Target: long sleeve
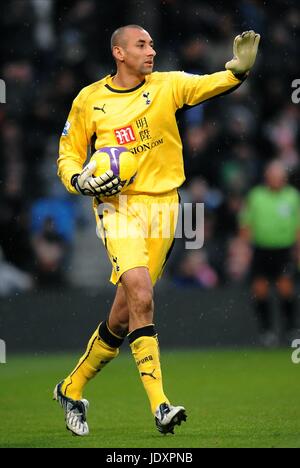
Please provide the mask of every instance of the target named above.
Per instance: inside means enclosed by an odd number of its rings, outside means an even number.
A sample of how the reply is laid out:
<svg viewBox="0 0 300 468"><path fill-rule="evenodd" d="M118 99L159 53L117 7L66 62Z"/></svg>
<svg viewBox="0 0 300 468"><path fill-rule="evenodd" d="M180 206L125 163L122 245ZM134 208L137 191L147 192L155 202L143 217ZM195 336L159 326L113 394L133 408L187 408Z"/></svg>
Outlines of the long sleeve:
<svg viewBox="0 0 300 468"><path fill-rule="evenodd" d="M58 166L58 175L69 192L74 193L78 193L71 184L71 176L81 172L84 163L87 157L87 149L91 139L87 136L84 114L84 99L81 92L74 101L62 134L59 147L59 157L57 162Z"/></svg>
<svg viewBox="0 0 300 468"><path fill-rule="evenodd" d="M219 95L225 94L237 88L243 81L239 79L230 71L223 71L205 75L194 75L183 72L172 72L173 86L173 93L176 106L179 109L186 105L189 106L193 106Z"/></svg>

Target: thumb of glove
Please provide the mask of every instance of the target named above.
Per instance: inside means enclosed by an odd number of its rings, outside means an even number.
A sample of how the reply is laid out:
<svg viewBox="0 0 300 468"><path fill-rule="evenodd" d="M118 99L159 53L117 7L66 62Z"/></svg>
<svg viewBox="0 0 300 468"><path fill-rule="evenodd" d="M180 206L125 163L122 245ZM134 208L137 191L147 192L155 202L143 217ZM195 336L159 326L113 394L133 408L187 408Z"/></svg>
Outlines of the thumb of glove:
<svg viewBox="0 0 300 468"><path fill-rule="evenodd" d="M93 174L95 170L97 165L96 161L90 161L85 167L79 176L80 182L82 183L89 177Z"/></svg>

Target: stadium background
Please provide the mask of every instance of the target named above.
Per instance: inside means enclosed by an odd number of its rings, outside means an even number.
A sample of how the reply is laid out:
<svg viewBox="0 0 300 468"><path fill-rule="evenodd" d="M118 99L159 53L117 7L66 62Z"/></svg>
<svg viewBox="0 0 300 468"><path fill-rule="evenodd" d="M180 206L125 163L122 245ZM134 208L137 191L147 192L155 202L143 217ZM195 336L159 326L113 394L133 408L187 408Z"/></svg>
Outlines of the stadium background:
<svg viewBox="0 0 300 468"><path fill-rule="evenodd" d="M292 81L300 77L298 62L300 14L296 1L235 1L157 0L104 2L99 0L9 0L1 12L0 77L6 84L6 104L0 104L0 354L6 342L6 364L0 365L0 447L173 447L299 447L300 422L299 403L299 366L291 361L291 347L265 351L257 348L257 328L251 308L249 286L250 249L238 238L237 217L248 190L260 181L264 164L276 155L288 166L291 182L299 189L299 106L291 102ZM183 139L187 181L181 191L183 202L205 202L205 245L200 251L185 251L183 241L178 240L164 277L156 288L156 322L159 329L165 387L174 403L183 403L188 410L189 422L172 437L162 437L155 432L143 389L125 343L121 354L102 375L89 385L85 395L92 403L89 418L91 433L88 438L73 438L64 430L61 410L51 400L53 386L74 366L97 322L105 317L111 303L114 289L107 280L111 267L97 237L89 200L67 194L56 175L56 164L58 143L72 100L81 88L114 70L109 48L109 38L114 29L126 23L137 23L149 30L155 41L157 53L156 70L183 70L194 73L208 73L223 69L225 61L232 57L232 40L237 33L252 28L262 35L259 55L250 79L233 94L198 107L181 117L180 128Z"/></svg>
<svg viewBox="0 0 300 468"><path fill-rule="evenodd" d="M6 83L6 103L0 106L1 141L0 208L1 249L0 270L1 338L5 339L12 349L34 349L42 325L50 323L54 330L67 323L79 339L97 317L103 318L107 313L114 290L108 283L110 268L105 251L97 238L89 199L68 195L56 175L56 164L58 141L72 101L81 88L114 70L109 47L110 35L115 28L126 23L139 23L152 33L157 51L156 70L183 70L194 73L208 73L222 69L232 54L232 41L235 35L246 29L253 29L263 35L257 62L249 80L233 94L197 107L183 115L180 121L187 180L181 191L183 202L203 202L205 206L205 244L201 250L184 250L184 240L177 240L175 249L169 261L164 279L157 286L157 316L163 330L171 326L175 334L188 324L185 334L186 340L178 340L178 345L255 344L257 339L255 322L252 316L248 283L251 249L239 239L237 219L247 191L260 181L264 164L276 155L288 168L291 182L300 189L299 140L299 107L291 101L291 83L298 75L300 13L294 2L275 1L269 6L260 1L220 2L167 0L99 2L95 0L58 1L54 0L10 0L0 19L3 40L0 46L1 77ZM61 349L62 343L47 335L43 337L45 347ZM76 347L75 341L65 339L65 347ZM161 341L173 345L168 332ZM84 308L84 328L80 318ZM24 337L24 330L28 330L28 341Z"/></svg>

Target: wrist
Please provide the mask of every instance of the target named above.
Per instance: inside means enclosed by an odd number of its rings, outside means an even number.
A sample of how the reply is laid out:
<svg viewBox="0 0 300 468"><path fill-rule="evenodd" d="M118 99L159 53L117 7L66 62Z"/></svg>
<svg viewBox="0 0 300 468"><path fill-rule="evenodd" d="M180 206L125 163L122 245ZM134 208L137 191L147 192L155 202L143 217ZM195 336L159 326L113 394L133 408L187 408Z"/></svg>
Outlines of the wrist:
<svg viewBox="0 0 300 468"><path fill-rule="evenodd" d="M79 175L80 175L78 172L77 174L73 174L70 181L71 185L75 188L77 192L81 193L80 188L79 188L77 180Z"/></svg>
<svg viewBox="0 0 300 468"><path fill-rule="evenodd" d="M243 81L247 78L249 74L249 70L247 71L242 73L238 73L232 72L235 77L241 81Z"/></svg>

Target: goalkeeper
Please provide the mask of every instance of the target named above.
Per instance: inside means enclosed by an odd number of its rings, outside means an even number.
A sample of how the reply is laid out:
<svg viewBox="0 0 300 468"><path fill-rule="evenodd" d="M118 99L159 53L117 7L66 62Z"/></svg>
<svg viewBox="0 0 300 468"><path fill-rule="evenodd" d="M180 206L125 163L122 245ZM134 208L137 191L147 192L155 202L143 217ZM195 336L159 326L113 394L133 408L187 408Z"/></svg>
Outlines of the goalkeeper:
<svg viewBox="0 0 300 468"><path fill-rule="evenodd" d="M85 352L71 373L55 387L54 396L64 410L67 428L76 435L84 436L90 433L86 419L88 401L82 398L85 385L106 365L118 355L120 347L127 336L144 387L147 394L157 429L162 433L173 433L174 427L187 419L185 407L171 405L163 387L158 341L154 321L153 287L161 275L173 244L179 204L178 189L185 180L182 153L182 145L176 121L176 112L196 105L214 97L230 92L238 88L248 75L255 61L260 36L252 31L245 32L235 38L233 46L233 57L225 66L226 70L204 76L192 75L182 72L153 72L155 53L152 37L141 26L129 25L116 30L111 37L111 50L116 63L116 73L84 88L75 99L61 137L58 164L58 173L68 192L93 197L96 221L112 265L111 282L117 286L115 298L107 320L100 323L91 337ZM137 156L139 163L138 172L134 181L127 189L127 215L119 208L117 195L121 189L120 181L110 170L100 177L92 177L96 165L90 161L83 169L89 147L91 152L107 146L124 146ZM168 221L171 228L168 236L162 235L151 237L144 234L149 231L141 211L146 211L147 223L152 223L151 208L154 204L160 207L176 207L168 213L169 219L159 216L158 231L161 235ZM124 225L127 221L135 227L135 235L116 238L113 234L115 225ZM102 204L109 200L114 209L113 215L98 211Z"/></svg>

